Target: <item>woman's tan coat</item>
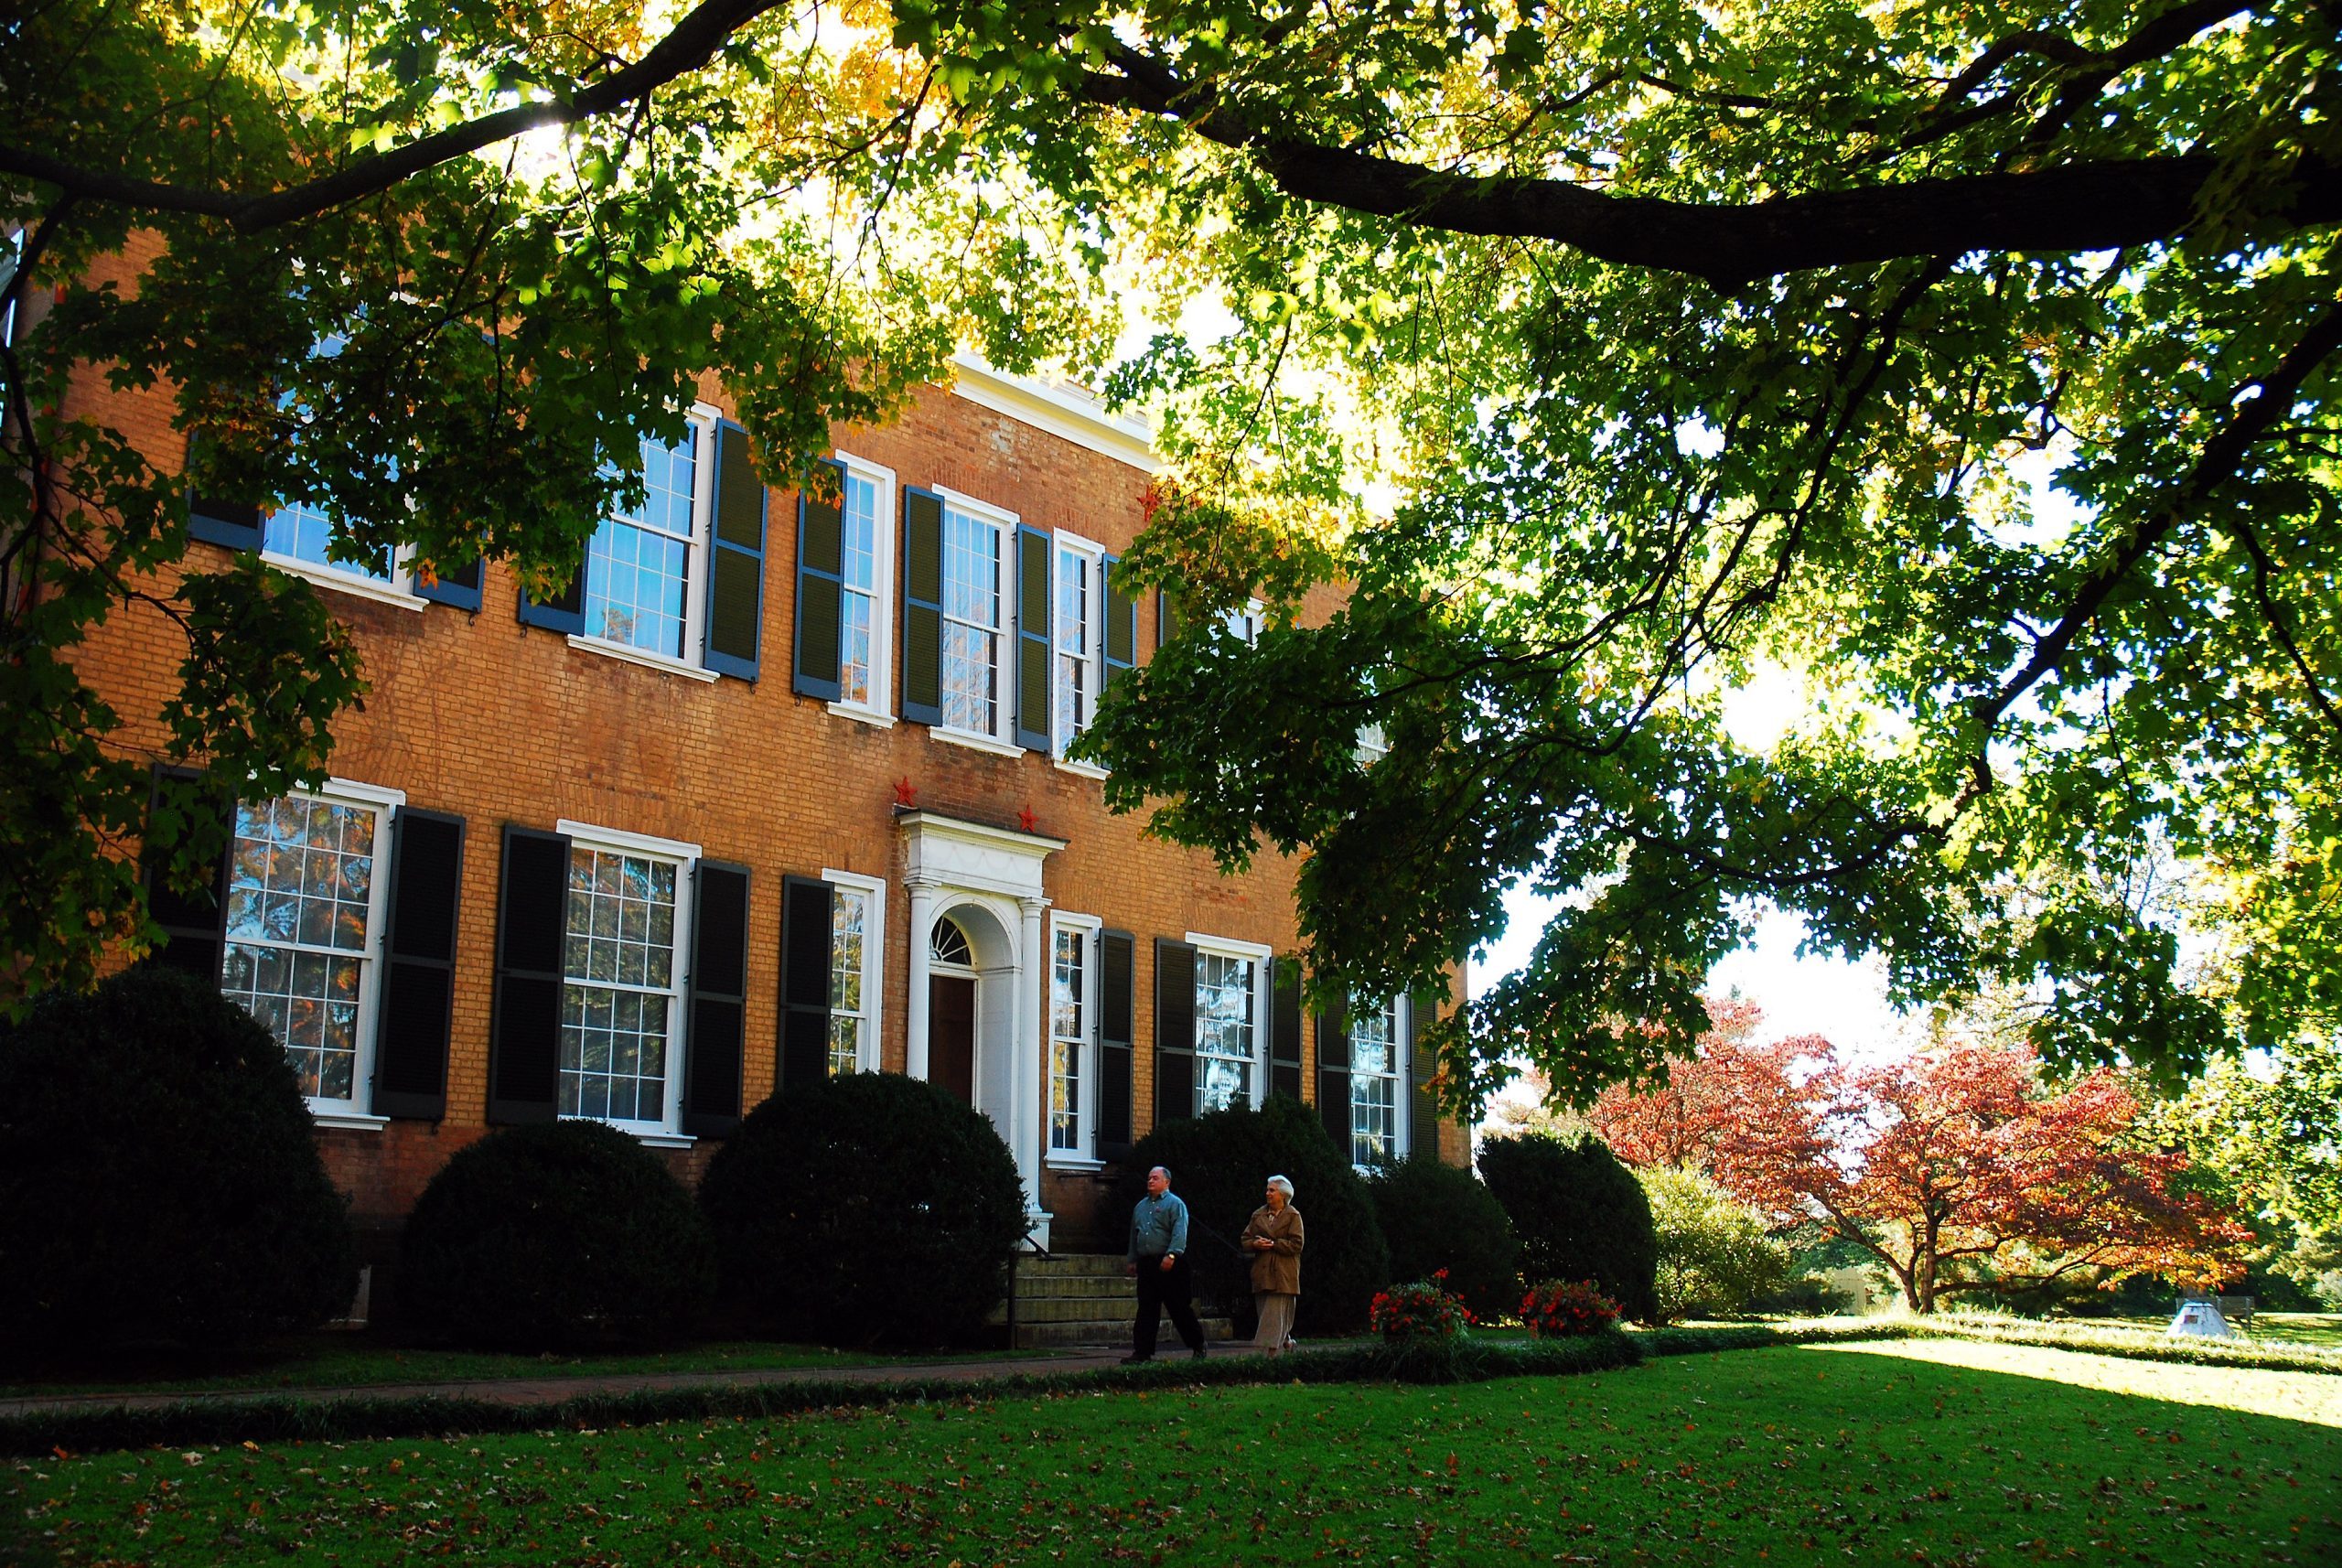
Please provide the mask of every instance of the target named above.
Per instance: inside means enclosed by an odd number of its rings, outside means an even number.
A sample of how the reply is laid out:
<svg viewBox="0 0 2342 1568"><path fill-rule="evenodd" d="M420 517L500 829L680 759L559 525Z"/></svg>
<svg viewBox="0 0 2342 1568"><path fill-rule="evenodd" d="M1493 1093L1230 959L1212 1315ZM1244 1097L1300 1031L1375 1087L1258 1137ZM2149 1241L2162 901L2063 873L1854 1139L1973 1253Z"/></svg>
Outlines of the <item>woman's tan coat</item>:
<svg viewBox="0 0 2342 1568"><path fill-rule="evenodd" d="M1253 1212L1240 1240L1240 1247L1252 1256L1251 1277L1253 1291L1297 1295L1299 1292L1299 1257L1304 1246L1304 1224L1297 1209L1289 1201L1280 1215L1264 1205ZM1252 1248L1255 1239L1265 1237L1273 1242L1273 1250L1258 1252Z"/></svg>

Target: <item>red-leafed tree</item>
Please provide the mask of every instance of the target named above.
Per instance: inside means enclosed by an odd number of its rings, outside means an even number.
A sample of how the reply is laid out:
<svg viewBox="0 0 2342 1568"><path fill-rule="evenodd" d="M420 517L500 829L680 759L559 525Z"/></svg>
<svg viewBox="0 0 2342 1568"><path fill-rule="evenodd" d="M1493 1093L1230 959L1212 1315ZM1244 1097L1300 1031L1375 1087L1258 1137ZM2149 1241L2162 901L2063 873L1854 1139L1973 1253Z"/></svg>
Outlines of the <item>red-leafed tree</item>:
<svg viewBox="0 0 2342 1568"><path fill-rule="evenodd" d="M1736 1019L1657 1091L1606 1093L1591 1113L1596 1131L1628 1163L1688 1164L1707 1172L1735 1195L1786 1221L1810 1220L1871 1253L1893 1274L1913 1310L1927 1314L1954 1293L2031 1288L2086 1278L2106 1283L2145 1271L2187 1280L2216 1281L2235 1271L2250 1232L2187 1185L2188 1156L2146 1146L2138 1135L2141 1105L2111 1073L2100 1069L2062 1089L2045 1084L2030 1049L1991 1043L1950 1043L1889 1064L1858 1068L1842 1062L1827 1041L1810 1037L1762 1047L1746 1043L1753 1021Z"/></svg>

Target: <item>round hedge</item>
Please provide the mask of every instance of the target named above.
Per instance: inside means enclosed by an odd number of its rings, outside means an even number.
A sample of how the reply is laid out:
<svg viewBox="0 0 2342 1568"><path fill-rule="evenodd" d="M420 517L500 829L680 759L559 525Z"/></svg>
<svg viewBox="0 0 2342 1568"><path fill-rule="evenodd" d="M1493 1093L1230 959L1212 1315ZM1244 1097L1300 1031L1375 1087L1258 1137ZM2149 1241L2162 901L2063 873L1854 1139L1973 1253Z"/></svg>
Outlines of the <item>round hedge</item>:
<svg viewBox="0 0 2342 1568"><path fill-rule="evenodd" d="M1530 1283L1591 1281L1633 1318L1655 1322L1660 1312L1655 1289L1659 1246L1651 1209L1641 1185L1600 1140L1588 1135L1573 1144L1550 1134L1533 1133L1484 1142L1478 1162L1481 1176L1508 1216L1520 1242L1522 1273Z"/></svg>
<svg viewBox="0 0 2342 1568"><path fill-rule="evenodd" d="M1166 1166L1191 1218L1190 1251L1197 1296L1248 1316L1251 1308L1250 1262L1231 1246L1253 1210L1262 1206L1266 1176L1285 1174L1296 1187L1294 1201L1305 1224L1295 1333L1323 1336L1360 1332L1367 1326L1371 1298L1391 1280L1390 1254L1368 1186L1327 1135L1316 1111L1284 1096L1272 1096L1262 1109L1235 1108L1161 1124L1137 1144L1117 1190L1117 1227L1126 1234L1129 1213L1144 1191L1144 1174L1155 1164Z"/></svg>
<svg viewBox="0 0 2342 1568"><path fill-rule="evenodd" d="M899 1074L858 1072L791 1087L753 1111L711 1161L699 1193L717 1241L726 1294L782 1336L834 1344L944 1345L970 1340L1004 1295L1008 1259L1026 1230L1025 1197L1014 1157L987 1118L930 1083Z"/></svg>
<svg viewBox="0 0 2342 1568"><path fill-rule="evenodd" d="M1432 1155L1419 1155L1372 1172L1368 1181L1390 1253L1392 1278L1406 1281L1428 1278L1445 1269L1448 1291L1462 1297L1477 1320L1484 1323L1516 1315L1520 1300L1520 1244L1501 1206L1472 1170L1444 1164Z"/></svg>
<svg viewBox="0 0 2342 1568"><path fill-rule="evenodd" d="M456 1154L428 1185L406 1223L397 1299L399 1323L418 1338L464 1347L544 1351L655 1344L690 1332L711 1300L716 1276L708 1230L690 1196L659 1157L627 1133L594 1121L564 1121L500 1129Z"/></svg>
<svg viewBox="0 0 2342 1568"><path fill-rule="evenodd" d="M49 994L15 1024L0 1023L0 1345L12 1359L31 1359L137 1341L214 1348L318 1323L347 1309L356 1288L356 1254L344 1200L328 1181L316 1144L312 1119L285 1052L264 1026L200 978L147 964L109 979L85 995Z"/></svg>

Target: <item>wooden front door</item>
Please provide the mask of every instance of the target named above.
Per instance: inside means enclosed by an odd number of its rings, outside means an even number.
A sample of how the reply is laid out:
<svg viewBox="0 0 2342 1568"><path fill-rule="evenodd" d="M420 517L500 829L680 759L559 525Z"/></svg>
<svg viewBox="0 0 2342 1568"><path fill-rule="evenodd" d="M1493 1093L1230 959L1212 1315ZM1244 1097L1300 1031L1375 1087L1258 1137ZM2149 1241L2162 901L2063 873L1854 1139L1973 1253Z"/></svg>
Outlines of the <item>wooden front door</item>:
<svg viewBox="0 0 2342 1568"><path fill-rule="evenodd" d="M976 982L970 976L931 975L929 980L929 1054L930 1079L962 1103L972 1104Z"/></svg>

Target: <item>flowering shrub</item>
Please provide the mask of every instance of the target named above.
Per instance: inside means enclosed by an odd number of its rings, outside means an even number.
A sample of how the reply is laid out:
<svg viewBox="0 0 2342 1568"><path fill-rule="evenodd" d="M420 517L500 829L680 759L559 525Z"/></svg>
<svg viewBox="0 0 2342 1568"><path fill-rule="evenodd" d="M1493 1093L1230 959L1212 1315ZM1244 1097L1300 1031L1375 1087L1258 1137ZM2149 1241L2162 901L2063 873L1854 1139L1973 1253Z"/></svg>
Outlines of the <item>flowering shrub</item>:
<svg viewBox="0 0 2342 1568"><path fill-rule="evenodd" d="M1520 1313L1522 1322L1541 1336L1555 1337L1595 1334L1614 1323L1620 1316L1621 1306L1601 1293L1592 1282L1548 1282L1534 1285L1523 1298Z"/></svg>
<svg viewBox="0 0 2342 1568"><path fill-rule="evenodd" d="M1445 1342L1456 1338L1472 1317L1461 1300L1445 1289L1446 1271L1441 1270L1427 1280L1394 1285L1374 1296L1370 1308L1370 1325L1389 1344L1420 1341Z"/></svg>

